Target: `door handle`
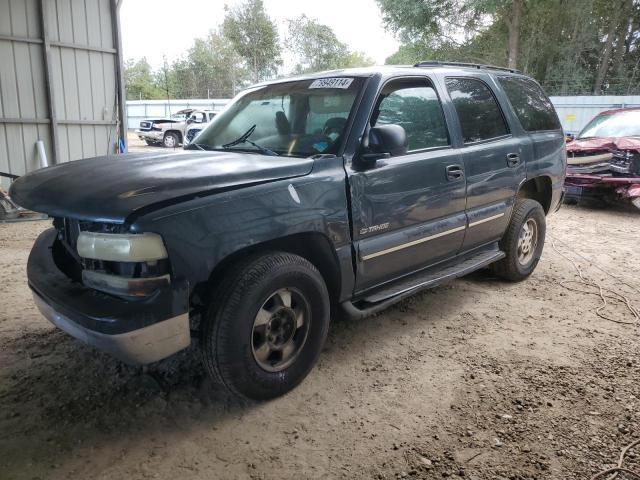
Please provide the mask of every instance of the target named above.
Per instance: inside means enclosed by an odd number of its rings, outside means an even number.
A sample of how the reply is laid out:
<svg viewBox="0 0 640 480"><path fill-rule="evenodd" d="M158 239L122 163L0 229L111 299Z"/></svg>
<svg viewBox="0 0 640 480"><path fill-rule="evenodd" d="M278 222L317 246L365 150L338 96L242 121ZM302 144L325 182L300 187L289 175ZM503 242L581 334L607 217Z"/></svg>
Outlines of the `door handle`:
<svg viewBox="0 0 640 480"><path fill-rule="evenodd" d="M462 166L457 164L453 164L455 165L450 165L446 167L446 171L447 179L450 181L456 181L462 179L464 176L464 172Z"/></svg>
<svg viewBox="0 0 640 480"><path fill-rule="evenodd" d="M515 167L520 164L520 156L516 153L508 153L506 157L508 167Z"/></svg>

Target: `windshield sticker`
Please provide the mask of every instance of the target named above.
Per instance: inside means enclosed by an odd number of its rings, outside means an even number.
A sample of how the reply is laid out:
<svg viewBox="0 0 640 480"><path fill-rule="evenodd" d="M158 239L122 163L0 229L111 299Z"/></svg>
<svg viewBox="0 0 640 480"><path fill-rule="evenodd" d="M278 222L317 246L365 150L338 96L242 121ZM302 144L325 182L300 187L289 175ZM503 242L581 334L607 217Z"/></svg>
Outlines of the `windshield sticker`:
<svg viewBox="0 0 640 480"><path fill-rule="evenodd" d="M323 88L344 89L348 89L350 85L353 81L353 78L324 78L322 79L318 79L313 81L308 88L311 89Z"/></svg>
<svg viewBox="0 0 640 480"><path fill-rule="evenodd" d="M323 141L321 141L312 145L313 148L317 151L321 152L325 151L328 147L328 143Z"/></svg>

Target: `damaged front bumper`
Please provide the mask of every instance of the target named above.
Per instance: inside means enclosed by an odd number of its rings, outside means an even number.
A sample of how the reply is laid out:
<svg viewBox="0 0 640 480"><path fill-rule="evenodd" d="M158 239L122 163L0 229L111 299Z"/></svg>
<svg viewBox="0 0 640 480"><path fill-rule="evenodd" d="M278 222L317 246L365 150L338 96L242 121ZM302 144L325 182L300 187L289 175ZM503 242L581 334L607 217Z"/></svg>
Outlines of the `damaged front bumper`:
<svg viewBox="0 0 640 480"><path fill-rule="evenodd" d="M607 151L571 151L568 158L568 168L565 183L567 200L578 200L586 198L605 200L623 199L629 200L640 209L640 153L633 151L626 151L613 148Z"/></svg>
<svg viewBox="0 0 640 480"><path fill-rule="evenodd" d="M135 133L140 139L144 141L156 142L161 142L164 136L164 132L160 131L150 130L145 130L135 129Z"/></svg>
<svg viewBox="0 0 640 480"><path fill-rule="evenodd" d="M612 197L631 201L636 207L640 208L640 176L634 177L627 177L608 175L603 175L584 173L577 173L569 171L565 181L566 197L570 200L578 200L582 198L601 198Z"/></svg>
<svg viewBox="0 0 640 480"><path fill-rule="evenodd" d="M72 280L59 269L54 261L52 248L57 235L56 229L48 229L38 237L29 257L27 268L28 281L37 307L46 318L62 330L85 343L107 352L127 363L136 365L156 362L190 346L190 333L188 307L188 286L186 282L174 282L159 290L151 297L140 300L125 299L96 291Z"/></svg>

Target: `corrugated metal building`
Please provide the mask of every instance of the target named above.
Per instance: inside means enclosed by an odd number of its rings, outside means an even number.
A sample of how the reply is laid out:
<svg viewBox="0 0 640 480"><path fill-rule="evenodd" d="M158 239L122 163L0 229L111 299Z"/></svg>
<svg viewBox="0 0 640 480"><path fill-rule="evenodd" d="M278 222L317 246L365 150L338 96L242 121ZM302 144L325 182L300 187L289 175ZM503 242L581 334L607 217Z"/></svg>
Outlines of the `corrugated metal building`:
<svg viewBox="0 0 640 480"><path fill-rule="evenodd" d="M640 107L640 96L554 96L550 98L559 115L563 127L565 131L574 133L579 132L596 114L609 109L627 107ZM228 103L229 99L178 99L169 101L163 100L139 100L126 102L128 129L138 128L139 122L145 118L168 116L184 108L196 108L220 110Z"/></svg>
<svg viewBox="0 0 640 480"><path fill-rule="evenodd" d="M117 0L0 0L0 171L20 175L40 167L42 155L38 151L37 142L41 140L44 147L43 151L50 165L77 159L114 152L119 138L124 137L125 120L118 4Z"/></svg>
<svg viewBox="0 0 640 480"><path fill-rule="evenodd" d="M135 129L139 127L140 121L149 118L166 118L179 111L179 110L191 108L198 109L204 109L218 111L222 110L229 101L229 99L177 99L175 100L130 100L126 102L126 116L129 129Z"/></svg>
<svg viewBox="0 0 640 480"><path fill-rule="evenodd" d="M599 113L610 109L628 107L640 107L640 96L557 96L550 98L555 107L563 127L566 132L575 133L579 133L590 120Z"/></svg>

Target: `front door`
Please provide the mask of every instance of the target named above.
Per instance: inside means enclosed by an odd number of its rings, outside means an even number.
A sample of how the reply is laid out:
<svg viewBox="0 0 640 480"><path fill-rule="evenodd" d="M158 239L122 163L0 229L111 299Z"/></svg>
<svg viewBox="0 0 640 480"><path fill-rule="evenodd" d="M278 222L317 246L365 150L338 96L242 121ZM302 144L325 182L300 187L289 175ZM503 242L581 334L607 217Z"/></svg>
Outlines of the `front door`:
<svg viewBox="0 0 640 480"><path fill-rule="evenodd" d="M389 80L382 88L370 119L370 125L397 124L405 129L408 139L408 154L379 161L374 167L363 171L348 170L353 215L354 240L357 251L356 292L360 292L454 256L462 245L466 227L465 204L465 177L463 161L457 150L453 149L438 94L429 78L420 76Z"/></svg>

